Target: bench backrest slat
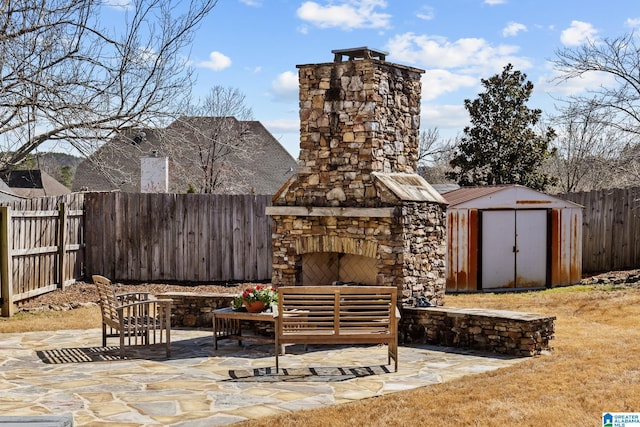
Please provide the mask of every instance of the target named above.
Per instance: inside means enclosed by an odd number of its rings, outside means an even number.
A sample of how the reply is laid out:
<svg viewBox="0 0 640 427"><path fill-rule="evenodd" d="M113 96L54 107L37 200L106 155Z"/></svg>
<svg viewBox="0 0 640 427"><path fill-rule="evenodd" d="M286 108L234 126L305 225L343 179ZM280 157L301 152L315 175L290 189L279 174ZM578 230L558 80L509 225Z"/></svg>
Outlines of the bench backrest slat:
<svg viewBox="0 0 640 427"><path fill-rule="evenodd" d="M397 289L393 287L377 286L292 286L278 288L278 318L276 329L276 341L280 344L294 343L301 344L389 344L389 359L394 358L397 371ZM278 367L278 359L276 355L276 367Z"/></svg>
<svg viewBox="0 0 640 427"><path fill-rule="evenodd" d="M311 331L317 328L333 328L337 336L342 328L349 328L352 335L355 328L373 328L395 333L396 319L396 306L397 290L391 287L351 286L330 287L326 286L300 286L296 287L279 287L279 314L280 318L278 329L279 335L298 334L305 330Z"/></svg>

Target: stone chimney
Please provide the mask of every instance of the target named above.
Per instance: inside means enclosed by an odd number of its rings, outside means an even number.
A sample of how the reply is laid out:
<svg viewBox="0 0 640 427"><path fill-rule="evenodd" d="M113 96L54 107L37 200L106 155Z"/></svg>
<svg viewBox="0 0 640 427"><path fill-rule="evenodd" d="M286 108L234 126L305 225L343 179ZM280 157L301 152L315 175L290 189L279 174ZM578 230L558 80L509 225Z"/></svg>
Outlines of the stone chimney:
<svg viewBox="0 0 640 427"><path fill-rule="evenodd" d="M300 86L300 153L298 174L290 178L273 198L273 206L266 210L274 219L273 248L273 283L281 285L309 285L347 282L397 286L404 296L426 296L436 304L440 303L444 294L445 200L422 178L416 174L420 121L421 69L386 62L386 52L362 47L333 51L334 62L298 66Z"/></svg>
<svg viewBox="0 0 640 427"><path fill-rule="evenodd" d="M294 202L299 205L328 206L372 206L376 204L371 172L395 173L415 173L418 154L420 116L421 70L368 58L385 57L386 53L365 48L344 50L334 50L336 62L323 64L299 65L300 97L300 185L304 192ZM341 55L348 55L350 59L343 63Z"/></svg>

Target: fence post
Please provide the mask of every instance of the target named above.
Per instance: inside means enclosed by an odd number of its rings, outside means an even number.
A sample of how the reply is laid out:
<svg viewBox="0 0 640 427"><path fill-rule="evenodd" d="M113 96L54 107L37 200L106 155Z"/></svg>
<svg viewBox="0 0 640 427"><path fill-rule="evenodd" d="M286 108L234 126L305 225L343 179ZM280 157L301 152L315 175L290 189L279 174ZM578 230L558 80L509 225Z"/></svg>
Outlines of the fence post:
<svg viewBox="0 0 640 427"><path fill-rule="evenodd" d="M58 270L57 274L58 280L58 287L63 290L66 288L65 283L66 247L66 231L67 211L65 202L61 202L58 206L59 207L58 230Z"/></svg>
<svg viewBox="0 0 640 427"><path fill-rule="evenodd" d="M11 265L11 260L12 242L9 240L12 239L12 233L11 208L8 206L0 206L0 287L0 293L2 304L2 317L10 317L14 314L13 291Z"/></svg>

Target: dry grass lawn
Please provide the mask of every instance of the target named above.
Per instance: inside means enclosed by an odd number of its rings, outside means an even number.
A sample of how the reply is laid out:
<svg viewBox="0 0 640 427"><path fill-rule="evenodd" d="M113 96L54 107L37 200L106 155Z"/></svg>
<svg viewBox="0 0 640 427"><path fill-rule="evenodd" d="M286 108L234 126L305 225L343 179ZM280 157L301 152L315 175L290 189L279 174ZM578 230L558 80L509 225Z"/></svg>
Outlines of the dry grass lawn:
<svg viewBox="0 0 640 427"><path fill-rule="evenodd" d="M602 411L640 411L640 289L621 287L575 287L517 294L483 294L445 297L447 306L492 308L534 312L557 316L555 348L551 355L532 358L513 367L424 388L327 408L298 412L285 416L271 417L239 424L238 427L275 426L335 427L368 426L560 426L600 426Z"/></svg>
<svg viewBox="0 0 640 427"><path fill-rule="evenodd" d="M307 427L402 426L444 425L449 426L601 426L601 413L605 411L640 412L640 289L636 287L610 286L589 287L575 286L539 292L507 294L446 295L447 306L492 308L534 312L557 316L554 350L551 354L529 359L515 366L484 374L472 375L459 380L411 391L396 393L382 397L314 410L296 412L285 416L271 417L239 424L237 426L303 426ZM99 327L99 309L83 308L65 312L49 312L17 316L11 319L0 319L0 332Z"/></svg>
<svg viewBox="0 0 640 427"><path fill-rule="evenodd" d="M56 330L75 329L88 329L101 327L101 314L98 306L78 308L70 311L57 311L49 310L38 312L20 312L10 318L0 317L0 333L22 332Z"/></svg>

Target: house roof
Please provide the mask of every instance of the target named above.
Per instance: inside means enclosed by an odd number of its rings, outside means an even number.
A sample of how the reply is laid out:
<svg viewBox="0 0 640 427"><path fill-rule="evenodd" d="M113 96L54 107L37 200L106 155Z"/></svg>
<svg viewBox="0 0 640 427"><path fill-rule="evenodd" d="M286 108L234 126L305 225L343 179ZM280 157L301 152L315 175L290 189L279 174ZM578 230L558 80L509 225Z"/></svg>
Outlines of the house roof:
<svg viewBox="0 0 640 427"><path fill-rule="evenodd" d="M191 116L178 119L165 128L148 129L125 132L105 144L77 167L73 190L110 191L117 190L131 192L140 192L140 157L156 156L169 157L169 192L185 193L193 181L199 176L197 151L192 143L205 135L208 129L228 129L239 128L251 135L249 146L246 150L237 149L231 150L214 163L214 167L224 172L222 178L227 180L220 185L219 193L239 193L274 194L286 180L297 168L297 162L259 121L239 121L232 117L197 117ZM219 146L225 146L223 141Z"/></svg>
<svg viewBox="0 0 640 427"><path fill-rule="evenodd" d="M449 203L449 208L468 208L491 209L530 209L534 208L539 209L565 207L582 207L575 203L552 196L548 195L544 193L521 185L510 184L505 185L470 187L462 187L458 189L441 194Z"/></svg>
<svg viewBox="0 0 640 427"><path fill-rule="evenodd" d="M42 170L36 169L34 170L15 170L6 172L1 178L16 196L27 198L64 195L72 193L69 189Z"/></svg>
<svg viewBox="0 0 640 427"><path fill-rule="evenodd" d="M0 180L0 203L9 202L14 201L22 199L21 198L15 194L7 184L1 179Z"/></svg>

